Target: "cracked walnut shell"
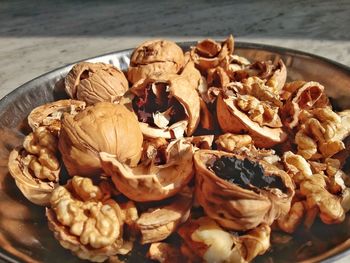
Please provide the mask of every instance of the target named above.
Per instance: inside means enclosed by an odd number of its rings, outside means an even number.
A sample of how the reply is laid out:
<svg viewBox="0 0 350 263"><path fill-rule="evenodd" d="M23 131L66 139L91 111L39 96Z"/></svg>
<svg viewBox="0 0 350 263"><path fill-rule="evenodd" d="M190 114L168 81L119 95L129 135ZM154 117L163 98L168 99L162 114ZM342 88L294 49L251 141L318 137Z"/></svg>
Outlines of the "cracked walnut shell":
<svg viewBox="0 0 350 263"><path fill-rule="evenodd" d="M251 119L251 117L244 112L240 108L237 104L237 100L235 96L226 96L221 92L217 100L217 116L220 127L224 133L234 133L238 134L243 133L248 133L252 138L256 146L264 148L265 147L271 147L279 143L281 143L287 139L287 134L279 127L270 127L265 125L263 126ZM277 117L273 117L278 113L269 114L269 119L278 125ZM264 112L261 117L264 119Z"/></svg>
<svg viewBox="0 0 350 263"><path fill-rule="evenodd" d="M83 111L74 116L64 114L61 131L59 139L59 148L65 165L70 175L73 176L78 174L82 176L91 176L99 174L102 170L98 153L102 151L107 153L114 154L119 161L124 162L134 167L140 161L143 137L138 123L135 114L127 109L125 106L104 102L99 102L93 106L89 106Z"/></svg>
<svg viewBox="0 0 350 263"><path fill-rule="evenodd" d="M131 92L135 94L133 105L134 110L138 117L143 134L147 137L155 138L162 137L167 139L183 137L185 131L187 136L191 136L199 124L200 116L200 100L196 88L187 76L181 76L173 74L167 74L158 76L153 75L145 79L142 79L133 85Z"/></svg>
<svg viewBox="0 0 350 263"><path fill-rule="evenodd" d="M79 112L85 109L86 102L81 101L67 99L69 100L62 100L56 101L39 106L32 110L28 116L28 123L30 127L31 127L33 131L38 128L42 126L46 127L52 132L58 135L60 131L61 125L61 119L64 112L66 112L72 115L76 115Z"/></svg>
<svg viewBox="0 0 350 263"><path fill-rule="evenodd" d="M89 105L92 105L98 102L118 102L123 96L128 89L128 82L122 71L110 64L100 63L81 62L73 66L73 67L65 79L65 89L67 93L71 98L84 101Z"/></svg>
<svg viewBox="0 0 350 263"><path fill-rule="evenodd" d="M212 219L208 217L202 217L195 220L191 219L181 226L178 231L180 236L184 239L186 247L187 245L191 252L206 262L238 262L242 263L251 262L256 256L264 254L270 247L270 240L271 230L269 226L265 224L261 224L252 230L240 236L231 233L223 229ZM190 257L191 259L192 255L185 255Z"/></svg>
<svg viewBox="0 0 350 263"><path fill-rule="evenodd" d="M56 137L44 127L39 127L33 132L26 136L24 140L23 146L17 147L10 153L8 165L10 173L15 180L17 186L28 200L38 205L47 205L49 201L52 192L58 184L60 169L60 163L57 157L57 141Z"/></svg>
<svg viewBox="0 0 350 263"><path fill-rule="evenodd" d="M124 163L117 160L114 155L109 154L102 152L100 154L101 161L104 172L111 177L117 189L122 193L132 200L141 202L161 200L172 196L179 192L191 179L194 173L193 161L192 159L194 150L192 144L184 139L180 139L172 142L168 145L165 151L165 163L158 164L153 161L150 163L142 163L135 167L131 167Z"/></svg>
<svg viewBox="0 0 350 263"><path fill-rule="evenodd" d="M191 59L200 70L204 72L211 68L214 68L220 65L224 66L228 64L234 49L234 39L231 34L225 41L221 42L217 42L211 39L208 39L198 42L196 46L191 49L190 53Z"/></svg>
<svg viewBox="0 0 350 263"><path fill-rule="evenodd" d="M273 165L263 160L257 160L251 157L245 157L221 151L207 150L199 150L194 155L194 160L196 171L196 199L208 216L214 219L223 227L234 230L247 230L255 227L262 223L271 225L274 220L285 214L289 211L294 191L293 183L287 173ZM213 169L224 161L225 163L222 167L226 167L227 171ZM258 182L262 177L266 177L268 183ZM234 167L244 167L239 171L230 171ZM257 169L259 170L253 176L249 174ZM227 163L224 159L229 159ZM238 162L235 164L230 162Z"/></svg>

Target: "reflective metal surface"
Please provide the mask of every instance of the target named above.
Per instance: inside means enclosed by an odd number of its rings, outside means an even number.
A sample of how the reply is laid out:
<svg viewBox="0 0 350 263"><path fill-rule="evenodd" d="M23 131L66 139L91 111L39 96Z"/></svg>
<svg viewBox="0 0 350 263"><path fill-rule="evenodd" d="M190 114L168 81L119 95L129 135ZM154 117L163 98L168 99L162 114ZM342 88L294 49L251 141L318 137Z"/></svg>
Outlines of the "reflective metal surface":
<svg viewBox="0 0 350 263"><path fill-rule="evenodd" d="M26 117L32 109L39 105L66 97L64 92L62 80L72 66L68 65L37 78L23 85L5 97L0 102L0 259L12 262L77 262L81 261L59 245L48 228L44 213L44 208L33 205L25 199L17 188L7 169L7 163L9 152L16 146L21 144L24 136L29 132ZM235 53L246 57L251 60L270 60L274 61L282 58L288 68L288 80L296 80L300 79L318 81L326 87L327 94L332 98L332 102L336 110L350 108L350 68L329 60L301 52L270 46L245 43L236 43ZM307 262L332 261L348 255L350 261L350 214L345 221L338 225L325 225L319 222L315 223L310 231L301 229L285 244L274 245L272 250L264 256L257 258L256 262L289 262L302 261ZM124 70L128 66L131 50L127 50L97 57L88 60L110 63ZM127 262L140 262L140 255L145 248L139 247ZM182 48L188 48L192 43L181 43ZM278 237L284 241L289 238L285 235Z"/></svg>

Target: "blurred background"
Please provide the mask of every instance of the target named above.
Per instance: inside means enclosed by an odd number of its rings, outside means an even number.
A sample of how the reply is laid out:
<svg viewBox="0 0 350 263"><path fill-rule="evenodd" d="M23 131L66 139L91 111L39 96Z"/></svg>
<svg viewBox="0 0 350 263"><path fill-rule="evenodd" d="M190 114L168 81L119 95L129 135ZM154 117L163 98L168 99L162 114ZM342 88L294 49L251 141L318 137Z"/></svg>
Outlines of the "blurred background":
<svg viewBox="0 0 350 263"><path fill-rule="evenodd" d="M318 0L300 1L267 0L255 1L251 0L237 1L219 0L215 1L185 0L159 1L121 0L117 1L65 0L48 1L20 0L0 0L0 98L20 85L48 71L75 61L113 51L134 47L149 38L165 38L178 41L189 40L197 40L210 37L220 39L226 38L229 34L233 34L236 41L262 43L292 48L320 55L350 66L350 0Z"/></svg>

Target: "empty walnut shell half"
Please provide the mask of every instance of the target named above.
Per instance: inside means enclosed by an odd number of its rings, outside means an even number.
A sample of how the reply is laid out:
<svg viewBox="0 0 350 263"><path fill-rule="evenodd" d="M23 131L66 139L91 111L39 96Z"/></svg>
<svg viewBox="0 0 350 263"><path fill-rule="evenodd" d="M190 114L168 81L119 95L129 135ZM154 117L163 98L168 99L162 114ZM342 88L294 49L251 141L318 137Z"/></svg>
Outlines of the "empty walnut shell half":
<svg viewBox="0 0 350 263"><path fill-rule="evenodd" d="M211 39L207 39L199 42L196 46L192 48L190 54L191 54L191 58L200 70L206 72L209 68L214 68L220 65L225 65L229 63L230 57L232 55L234 48L234 39L231 34L226 40L221 43Z"/></svg>
<svg viewBox="0 0 350 263"><path fill-rule="evenodd" d="M167 40L151 40L143 43L134 50L132 54L130 59L130 63L127 74L129 80L132 84L143 78L147 78L151 75L157 74L172 73L178 73L184 65L185 61L184 55L182 49L174 42Z"/></svg>
<svg viewBox="0 0 350 263"><path fill-rule="evenodd" d="M141 243L143 244L157 242L165 239L177 230L177 227L188 219L192 205L193 196L192 191L189 187L184 187L182 191L175 195L170 204L165 205L152 208L148 211L142 213L135 223L135 227L141 234Z"/></svg>
<svg viewBox="0 0 350 263"><path fill-rule="evenodd" d="M163 164L157 164L153 161L149 164L140 164L136 167L131 167L124 163L117 160L114 155L101 152L100 156L103 170L107 175L111 176L116 188L122 193L132 200L141 202L161 200L174 195L180 191L184 186L188 184L194 173L193 160L193 145L184 139L180 139L170 143L165 151L165 160Z"/></svg>
<svg viewBox="0 0 350 263"><path fill-rule="evenodd" d="M214 219L221 225L226 228L234 230L247 230L255 227L262 223L271 225L274 220L285 214L289 211L291 204L291 200L294 194L294 188L293 183L287 173L273 165L263 160L259 160L249 157L243 157L238 155L220 151L206 150L199 150L194 154L194 158L196 173L196 199L203 208L208 216Z"/></svg>
<svg viewBox="0 0 350 263"><path fill-rule="evenodd" d="M159 76L153 75L134 84L130 91L135 94L133 105L134 110L138 117L143 134L147 137L155 138L159 137L163 137L167 139L183 137L185 131L187 136L191 136L199 124L200 114L200 99L195 87L188 77L171 74L166 74Z"/></svg>
<svg viewBox="0 0 350 263"><path fill-rule="evenodd" d="M70 175L93 176L102 172L102 170L98 153L102 151L107 153L114 154L119 161L124 162L134 167L140 161L143 137L136 116L124 106L106 102L99 102L93 106L89 106L83 111L74 116L65 113L62 120L62 125L59 140L59 148L65 165Z"/></svg>
<svg viewBox="0 0 350 263"><path fill-rule="evenodd" d="M97 63L82 62L75 65L68 74L65 79L65 88L68 95L72 98L84 101L89 105L104 101L109 102L118 102L123 96L128 89L128 82L123 72L118 69L111 64Z"/></svg>
<svg viewBox="0 0 350 263"><path fill-rule="evenodd" d="M61 119L64 112L74 115L86 108L85 107L86 103L82 101L67 99L69 100L61 100L45 104L38 107L32 110L28 117L28 123L30 127L34 130L42 126L46 127L52 132L58 135L61 127Z"/></svg>
<svg viewBox="0 0 350 263"><path fill-rule="evenodd" d="M86 178L75 176L64 186L60 186L55 189L51 197L50 202L51 207L46 209L46 214L50 230L54 232L55 237L63 247L70 250L80 258L96 262L103 262L111 256L128 253L132 247L132 243L123 240L123 212L120 206L112 199L108 195L106 196L98 185L94 185L90 178Z"/></svg>
<svg viewBox="0 0 350 263"><path fill-rule="evenodd" d="M257 147L268 148L280 143L281 143L287 139L287 135L282 129L278 127L274 128L266 126L262 126L258 123L250 119L250 117L244 112L239 109L236 105L234 96L228 96L225 98L221 93L217 100L217 116L219 125L223 132L236 133L248 133L253 139L254 143Z"/></svg>

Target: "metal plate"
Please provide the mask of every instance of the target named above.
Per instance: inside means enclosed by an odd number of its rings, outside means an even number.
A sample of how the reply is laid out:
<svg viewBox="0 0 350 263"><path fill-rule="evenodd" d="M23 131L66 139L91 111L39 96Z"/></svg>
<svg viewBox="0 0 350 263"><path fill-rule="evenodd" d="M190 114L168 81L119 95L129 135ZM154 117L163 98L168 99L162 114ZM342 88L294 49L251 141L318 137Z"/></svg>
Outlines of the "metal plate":
<svg viewBox="0 0 350 263"><path fill-rule="evenodd" d="M61 247L47 227L47 223L44 214L44 208L36 206L28 202L17 188L14 181L8 172L7 165L9 153L14 147L21 144L24 136L29 132L26 117L32 109L39 105L66 97L63 87L63 78L73 65L68 65L41 76L19 87L0 101L0 258L10 262L79 262L80 260ZM281 58L286 64L288 71L288 80L311 80L318 81L326 87L326 92L337 110L350 108L350 68L332 61L313 55L289 49L264 45L245 43L236 43L235 54L246 57L250 60L270 60L275 61ZM296 233L291 241L284 245L274 246L268 254L257 258L256 262L293 262L297 261L312 262L324 261L330 262L345 256L350 256L350 214L343 223L338 225L325 225L317 221L309 232L303 229ZM131 50L126 50L92 58L87 61L111 63L125 71L128 65ZM140 262L139 254L146 248L138 247L136 252L130 257L129 262ZM187 42L179 44L185 49L194 43Z"/></svg>

